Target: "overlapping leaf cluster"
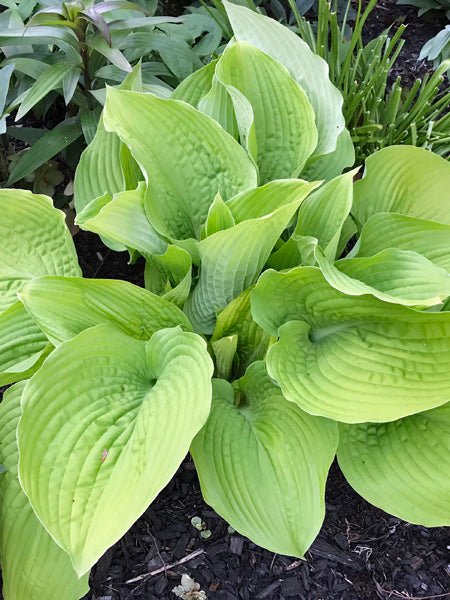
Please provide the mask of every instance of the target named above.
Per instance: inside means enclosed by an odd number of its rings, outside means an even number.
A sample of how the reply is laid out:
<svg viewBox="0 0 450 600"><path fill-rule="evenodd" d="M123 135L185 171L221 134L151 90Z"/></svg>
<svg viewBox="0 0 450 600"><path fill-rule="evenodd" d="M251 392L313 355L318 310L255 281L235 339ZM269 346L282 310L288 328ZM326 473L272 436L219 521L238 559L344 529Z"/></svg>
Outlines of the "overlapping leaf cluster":
<svg viewBox="0 0 450 600"><path fill-rule="evenodd" d="M369 502L412 522L432 526L448 523L450 488L444 474L449 442L450 290L450 168L447 162L427 151L408 146L386 148L367 160L365 177L354 183L353 154L341 112L342 98L329 81L325 63L298 38L276 22L234 4L226 4L235 38L218 60L190 76L167 100L142 92L137 68L117 91L110 89L96 135L82 158L74 181L79 225L101 235L107 245L145 259L146 290L122 281L83 279L63 217L48 198L14 190L0 192L0 385L12 383L0 408L1 458L6 470L1 479L0 538L5 599L42 597L76 599L85 591L88 569L136 520L171 477L190 448L206 500L239 531L272 551L302 557L317 534L324 516L324 491L328 470L336 454L346 478ZM48 595L49 568L57 571L58 583ZM31 550L22 541L35 539Z"/></svg>

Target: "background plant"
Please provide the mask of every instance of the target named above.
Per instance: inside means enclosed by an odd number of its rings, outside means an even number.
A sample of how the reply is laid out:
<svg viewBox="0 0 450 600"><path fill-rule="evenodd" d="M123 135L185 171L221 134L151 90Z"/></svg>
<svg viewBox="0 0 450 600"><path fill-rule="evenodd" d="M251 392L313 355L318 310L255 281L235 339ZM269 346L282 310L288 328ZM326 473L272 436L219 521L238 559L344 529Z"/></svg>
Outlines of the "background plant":
<svg viewBox="0 0 450 600"><path fill-rule="evenodd" d="M143 83L147 90L167 97L178 83L194 70L202 66L220 44L222 35L220 28L214 20L202 10L193 11L182 19L154 16L157 5L155 1L143 2L143 6L125 1L94 3L90 1L83 3L57 3L33 13L35 3L12 4L1 16L4 27L0 40L4 55L3 65L14 65L13 84L8 93L8 111L17 108L16 120L21 120L31 109L39 120L43 120L48 111L61 113L60 122L44 135L40 128L9 127L8 134L36 147L10 166L9 185L29 175L44 162L69 146L68 163L75 166L84 142L90 142L95 131L105 94L105 84L116 85L121 82L134 63L141 59ZM58 97L63 97L66 108L57 103ZM193 50L194 40L200 40Z"/></svg>

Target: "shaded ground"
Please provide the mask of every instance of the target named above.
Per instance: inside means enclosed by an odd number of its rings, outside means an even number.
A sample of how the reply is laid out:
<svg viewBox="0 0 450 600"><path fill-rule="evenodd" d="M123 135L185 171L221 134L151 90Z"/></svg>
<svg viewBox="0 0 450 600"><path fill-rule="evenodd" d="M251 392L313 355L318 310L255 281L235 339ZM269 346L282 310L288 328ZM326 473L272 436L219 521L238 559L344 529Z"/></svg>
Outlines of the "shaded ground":
<svg viewBox="0 0 450 600"><path fill-rule="evenodd" d="M259 547L237 533L229 533L227 524L203 501L193 462L188 456L174 478L121 541L108 551L93 570L91 578L91 592L84 600L176 600L171 590L180 583L181 574L187 573L198 582L209 600L281 600L291 598L302 600L370 600L394 598L450 598L450 536L445 528L428 529L408 524L370 505L356 494L345 481L336 464L332 467L327 487L327 509L325 521L319 536L303 562L274 554ZM143 274L143 261L128 267L126 253L110 253L95 235L81 231L75 238L82 268L86 277L114 278L127 279L142 286ZM204 540L190 522L193 516L200 517L212 535ZM195 557L182 564L169 567L193 553ZM160 570L157 574L142 577L147 573Z"/></svg>

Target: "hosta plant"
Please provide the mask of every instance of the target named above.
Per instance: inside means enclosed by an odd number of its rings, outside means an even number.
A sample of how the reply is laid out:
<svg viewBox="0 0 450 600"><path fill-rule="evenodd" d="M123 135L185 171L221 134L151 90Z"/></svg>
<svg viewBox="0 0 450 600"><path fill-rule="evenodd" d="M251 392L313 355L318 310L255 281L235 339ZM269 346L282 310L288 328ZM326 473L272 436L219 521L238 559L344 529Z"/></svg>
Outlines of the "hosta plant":
<svg viewBox="0 0 450 600"><path fill-rule="evenodd" d="M78 223L102 236L108 245L145 259L146 290L123 281L82 279L71 238L62 216L47 197L16 190L0 190L0 385L11 384L0 407L1 461L6 470L0 481L0 540L5 600L16 598L74 600L85 592L87 573L103 552L123 535L172 476L189 448L194 458L205 500L235 528L273 552L302 557L318 533L324 516L324 487L335 454L349 483L372 503L409 521L430 526L448 524L450 490L446 470L449 437L450 315L444 302L450 295L450 165L426 150L399 146L383 149L368 160L363 178L353 184L356 170L340 173L353 162L346 146L339 94L330 86L324 64L294 35L273 21L232 4L226 4L236 38L217 61L186 80L168 100L140 91L138 69L128 78L128 89L110 90L96 136L82 158L76 177Z"/></svg>

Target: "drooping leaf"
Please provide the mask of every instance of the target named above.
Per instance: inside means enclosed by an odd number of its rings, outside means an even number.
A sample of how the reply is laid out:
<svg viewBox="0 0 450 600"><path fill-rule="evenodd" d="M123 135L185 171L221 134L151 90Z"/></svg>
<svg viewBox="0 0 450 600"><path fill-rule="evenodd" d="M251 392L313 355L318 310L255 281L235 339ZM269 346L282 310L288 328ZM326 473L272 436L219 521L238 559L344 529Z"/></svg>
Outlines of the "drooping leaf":
<svg viewBox="0 0 450 600"><path fill-rule="evenodd" d="M234 89L241 93L249 102L253 113L257 155L256 159L262 184L275 179L297 177L317 144L317 131L314 120L314 111L304 91L281 64L251 44L244 42L236 42L227 48L217 64L216 73L219 80L227 89L234 101ZM239 104L235 103L235 111L239 125Z"/></svg>
<svg viewBox="0 0 450 600"><path fill-rule="evenodd" d="M308 162L302 172L302 177L307 180L322 179L329 181L341 174L347 168L353 167L355 163L355 149L348 129L342 130L337 139L337 144L335 150L318 158L314 157Z"/></svg>
<svg viewBox="0 0 450 600"><path fill-rule="evenodd" d="M206 334L214 333L217 309L223 309L243 291L255 283L274 245L296 211L304 196L263 217L244 221L224 231L220 231L198 243L201 265L200 275L197 285L187 300L184 309L196 331Z"/></svg>
<svg viewBox="0 0 450 600"><path fill-rule="evenodd" d="M387 248L397 248L407 251L415 251L434 263L450 272L450 224L444 224L392 213L379 213L370 217L363 228L356 248L357 252L351 256L372 256Z"/></svg>
<svg viewBox="0 0 450 600"><path fill-rule="evenodd" d="M200 337L177 328L160 330L147 342L135 340L110 325L99 325L60 345L28 383L23 398L23 413L17 430L20 451L19 472L22 485L36 513L57 543L69 553L76 572L80 575L86 572L108 548L120 538L172 477L186 453L193 437L205 422L210 408L212 362ZM39 468L39 478L34 477Z"/></svg>
<svg viewBox="0 0 450 600"><path fill-rule="evenodd" d="M281 340L270 348L267 360L269 374L281 385L284 395L308 412L348 423L373 421L378 422L390 421L441 405L448 400L450 341L450 312L420 312L403 306L387 303L368 295L349 296L336 290L328 284L320 270L314 267L299 267L283 274L268 270L260 277L251 299L253 317L260 326L273 335L279 334Z"/></svg>
<svg viewBox="0 0 450 600"><path fill-rule="evenodd" d="M191 331L191 327L187 318L176 306L148 291L125 281L58 277L40 277L27 283L19 295L28 312L39 325L54 345L73 338L82 331L98 324L110 322L127 334L141 340L148 339L161 328L180 325L184 330Z"/></svg>
<svg viewBox="0 0 450 600"><path fill-rule="evenodd" d="M137 189L117 193L109 202L105 202L109 197L100 197L89 204L77 217L77 223L83 229L91 231L128 248L136 250L144 256L148 256L155 253L160 254L166 252L167 244L156 232L149 222L144 210L144 195L147 187L142 182Z"/></svg>
<svg viewBox="0 0 450 600"><path fill-rule="evenodd" d="M148 218L157 231L172 240L198 238L210 205L218 191L225 201L240 191L256 185L256 172L250 159L238 143L215 122L185 103L173 100L164 100L150 94L140 94L110 89L104 111L105 128L116 133L130 148L134 157L144 171L148 185L145 206Z"/></svg>
<svg viewBox="0 0 450 600"><path fill-rule="evenodd" d="M305 92L315 112L318 135L318 142L314 155L321 155L328 154L336 149L338 137L345 125L342 109L343 100L341 94L331 83L328 74L328 65L322 58L312 52L308 45L296 34L276 21L246 8L224 0L224 4L236 39L240 41L246 41L258 48L285 66L293 78L298 82Z"/></svg>
<svg viewBox="0 0 450 600"><path fill-rule="evenodd" d="M436 265L418 253L394 248L383 250L371 257L346 258L333 263L326 258L319 248L315 248L314 252L319 266L328 282L336 289L347 294L359 296L366 294L372 294L376 297L389 302L412 306L432 306L440 303L442 299L450 295L450 276L446 270Z"/></svg>
<svg viewBox="0 0 450 600"><path fill-rule="evenodd" d="M283 397L280 388L268 377L263 361L252 364L239 382L239 391L236 400L232 385L223 380L213 380L213 399L211 413L206 424L193 441L191 449L205 500L236 529L256 543L276 553L302 557L321 528L325 510L324 495L325 482L338 442L337 424L329 420L309 415Z"/></svg>
<svg viewBox="0 0 450 600"><path fill-rule="evenodd" d="M56 544L35 515L29 502L21 487L18 477L18 449L16 437L16 429L21 413L20 401L26 382L21 382L8 389L4 394L0 407L0 437L1 441L0 462L5 469L0 478L0 526L2 534L0 538L0 551L2 564L3 596L5 600L25 599L30 600L40 600L44 597L49 600L77 600L89 591L88 574L79 579L75 573L68 554Z"/></svg>
<svg viewBox="0 0 450 600"><path fill-rule="evenodd" d="M6 385L29 378L38 367L41 357L45 358L49 344L45 335L36 323L28 314L19 300L0 314L0 386Z"/></svg>
<svg viewBox="0 0 450 600"><path fill-rule="evenodd" d="M374 214L382 212L392 212L416 218L430 220L450 225L450 203L449 199L450 177L450 164L444 159L424 149L411 146L390 146L379 151L366 160L366 171L364 177L354 184L354 202L352 213L362 226Z"/></svg>
<svg viewBox="0 0 450 600"><path fill-rule="evenodd" d="M370 502L378 507L407 521L431 527L450 525L450 481L446 475L450 468L450 402L442 406L389 423L375 424L341 425L338 453L339 464L346 478L355 490Z"/></svg>
<svg viewBox="0 0 450 600"><path fill-rule="evenodd" d="M26 281L35 277L46 275L79 276L81 271L78 265L75 248L69 231L65 224L65 214L54 208L51 200L48 196L36 195L26 190L10 189L12 190L1 189L0 194L0 313L16 301L17 294Z"/></svg>

